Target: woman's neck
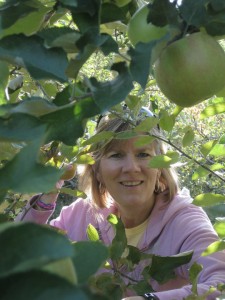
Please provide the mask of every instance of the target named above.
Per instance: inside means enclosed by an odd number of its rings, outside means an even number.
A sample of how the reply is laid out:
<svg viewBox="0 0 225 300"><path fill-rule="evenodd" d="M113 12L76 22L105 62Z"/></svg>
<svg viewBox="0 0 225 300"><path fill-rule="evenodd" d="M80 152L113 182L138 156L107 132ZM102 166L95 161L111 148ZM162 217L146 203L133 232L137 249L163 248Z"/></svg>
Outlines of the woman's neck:
<svg viewBox="0 0 225 300"><path fill-rule="evenodd" d="M147 219L148 219L151 213L154 206L152 206L150 210L143 209L139 208L131 211L126 209L124 209L121 207L118 208L118 214L122 221L126 229L127 228L132 228L137 226L141 224Z"/></svg>

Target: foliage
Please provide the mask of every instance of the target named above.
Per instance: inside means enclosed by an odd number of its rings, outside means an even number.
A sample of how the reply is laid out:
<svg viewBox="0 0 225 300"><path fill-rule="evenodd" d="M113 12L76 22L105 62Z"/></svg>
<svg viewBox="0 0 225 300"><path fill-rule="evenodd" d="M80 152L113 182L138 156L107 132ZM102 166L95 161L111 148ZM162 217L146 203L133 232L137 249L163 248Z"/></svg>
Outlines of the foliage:
<svg viewBox="0 0 225 300"><path fill-rule="evenodd" d="M79 165L94 162L89 153L97 142L112 138L112 135L89 138L93 134L97 115L110 111L135 123L137 113L142 105L151 107L157 117L139 124L148 131L158 123L166 135L158 137L149 136L147 141L139 141L145 143L155 138L163 139L169 147L167 154L152 160L152 167L180 166L181 184L189 187L198 205L211 205L224 202L224 155L224 124L223 115L225 108L223 93L189 109L182 109L169 102L157 87L152 72L152 54L155 49L160 52L163 46L172 40L169 33L157 40L132 46L127 36L127 27L132 16L145 1L82 0L78 1L66 0L0 1L0 205L1 213L0 238L1 257L0 288L2 299L22 298L31 299L48 299L54 297L89 299L120 299L123 292L127 289L134 289L139 293L152 290L148 283L150 277L162 282L173 276L173 268L190 260L191 253L181 254L177 257L163 258L152 255L145 257L135 248L127 245L122 224L111 215L109 221L115 228L116 234L112 244L106 247L99 242L94 228L88 227L89 236L94 237L94 241L70 243L61 232L57 232L47 226L6 222L12 220L14 216L34 193L55 191L55 183L62 176L64 164L71 163ZM172 39L180 39L185 34L201 30L216 38L225 36L225 6L223 0L183 0L179 6L176 1L156 0L148 3L149 9L148 21L159 27L167 25L176 27L180 34ZM146 259L150 262L143 272L143 281L126 285L125 277L118 267L125 264L130 270L139 262ZM86 197L71 180L61 189L62 194L77 197ZM193 266L190 271L193 285L193 295L188 299L203 299L196 294L196 283L199 267ZM57 269L63 270L63 266L70 270L74 282L51 273ZM100 267L107 262L106 267L110 267L111 259L115 262L116 269L111 267L111 273L98 274L93 276ZM214 225L222 240L224 238L224 219L217 219ZM224 240L206 250L210 253L224 248ZM122 101L126 103L131 112L129 116L124 116L121 106ZM217 213L211 210L213 222ZM121 138L128 138L130 133L125 133Z"/></svg>

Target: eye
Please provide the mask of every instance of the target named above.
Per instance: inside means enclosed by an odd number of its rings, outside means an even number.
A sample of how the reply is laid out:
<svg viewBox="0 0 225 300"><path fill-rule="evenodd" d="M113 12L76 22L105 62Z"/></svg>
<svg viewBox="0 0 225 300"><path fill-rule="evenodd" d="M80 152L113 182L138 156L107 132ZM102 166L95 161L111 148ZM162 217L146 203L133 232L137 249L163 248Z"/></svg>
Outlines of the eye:
<svg viewBox="0 0 225 300"><path fill-rule="evenodd" d="M113 158L117 159L122 158L122 153L120 152L113 152L108 154L108 158Z"/></svg>
<svg viewBox="0 0 225 300"><path fill-rule="evenodd" d="M139 152L137 156L140 158L149 158L153 156L149 153L147 152Z"/></svg>

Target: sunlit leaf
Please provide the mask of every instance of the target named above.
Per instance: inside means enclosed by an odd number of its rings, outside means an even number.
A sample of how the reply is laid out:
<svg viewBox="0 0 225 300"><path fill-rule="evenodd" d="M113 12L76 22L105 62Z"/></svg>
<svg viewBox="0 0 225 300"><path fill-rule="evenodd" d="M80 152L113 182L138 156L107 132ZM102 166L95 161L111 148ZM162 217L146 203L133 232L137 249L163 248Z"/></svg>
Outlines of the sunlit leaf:
<svg viewBox="0 0 225 300"><path fill-rule="evenodd" d="M225 218L216 218L216 221L213 226L216 231L221 239L224 238L225 238Z"/></svg>
<svg viewBox="0 0 225 300"><path fill-rule="evenodd" d="M2 6L1 7L1 13L0 18L1 30L5 29L9 27L15 23L16 21L22 17L23 17L36 10L37 10L37 8L27 5L27 3L17 2L16 9L14 8L12 4L11 5L11 6L7 4Z"/></svg>
<svg viewBox="0 0 225 300"><path fill-rule="evenodd" d="M209 154L215 157L220 157L225 156L225 144L216 144L212 149Z"/></svg>
<svg viewBox="0 0 225 300"><path fill-rule="evenodd" d="M167 111L166 112L165 110L160 112L160 117L159 126L164 130L170 132L172 129L175 123L175 119L174 115L169 115Z"/></svg>
<svg viewBox="0 0 225 300"><path fill-rule="evenodd" d="M215 205L221 203L225 203L225 196L221 194L218 194L208 193L206 194L201 194L195 197L193 204L197 205L198 206L210 206Z"/></svg>
<svg viewBox="0 0 225 300"><path fill-rule="evenodd" d="M218 144L225 144L225 134L223 134L220 138L218 142Z"/></svg>
<svg viewBox="0 0 225 300"><path fill-rule="evenodd" d="M134 131L139 132L148 132L157 125L158 121L155 117L149 117L147 118L140 123L140 124L135 127Z"/></svg>
<svg viewBox="0 0 225 300"><path fill-rule="evenodd" d="M109 222L114 225L116 225L118 223L118 219L116 215L112 214L110 214L107 218L108 222Z"/></svg>
<svg viewBox="0 0 225 300"><path fill-rule="evenodd" d="M88 196L85 193L79 190L75 189L76 190L69 188L63 187L60 189L60 193L63 194L70 195L74 197L81 198L85 198Z"/></svg>
<svg viewBox="0 0 225 300"><path fill-rule="evenodd" d="M139 136L135 142L135 146L140 147L148 145L152 143L155 139L154 137L150 136L140 136L140 138Z"/></svg>
<svg viewBox="0 0 225 300"><path fill-rule="evenodd" d="M11 16L7 18L13 23L11 26L0 32L0 37L6 36L9 35L22 33L26 35L30 35L36 32L41 26L45 21L45 17L47 13L52 9L49 5L48 7L43 5L38 1L26 1L26 5L27 6L23 5L21 13L22 13L22 16L18 19L12 17L12 10L16 12L18 8L12 7L14 8L10 7L9 8L8 14ZM29 11L27 9L28 7Z"/></svg>
<svg viewBox="0 0 225 300"><path fill-rule="evenodd" d="M225 249L225 242L224 240L220 240L215 242L214 242L207 247L202 254L202 256L207 256L216 252L221 251Z"/></svg>
<svg viewBox="0 0 225 300"><path fill-rule="evenodd" d="M125 132L120 132L115 135L115 139L123 139L121 140L126 139L124 140L128 139L133 138L138 136L138 133L134 131L123 131Z"/></svg>
<svg viewBox="0 0 225 300"><path fill-rule="evenodd" d="M82 144L82 146L90 145L94 143L98 143L103 141L104 140L108 140L112 139L112 138L114 135L114 133L109 131L103 131L94 135L88 139L85 140Z"/></svg>
<svg viewBox="0 0 225 300"><path fill-rule="evenodd" d="M194 131L190 128L185 132L184 138L183 136L182 143L183 147L191 146L194 139L195 133L194 135Z"/></svg>
<svg viewBox="0 0 225 300"><path fill-rule="evenodd" d="M98 232L95 227L91 224L89 224L87 228L87 235L90 241L97 241L99 240L99 236Z"/></svg>
<svg viewBox="0 0 225 300"><path fill-rule="evenodd" d="M110 258L113 259L120 259L125 250L127 246L127 240L125 232L124 224L122 223L121 219L118 218L114 215L112 214L111 213L107 219L113 226L115 230L115 237L114 237L109 249L110 253Z"/></svg>
<svg viewBox="0 0 225 300"><path fill-rule="evenodd" d="M212 116L225 112L225 102L219 102L221 103L216 103L207 107L201 112L200 116L200 120L202 120L208 117Z"/></svg>
<svg viewBox="0 0 225 300"><path fill-rule="evenodd" d="M206 144L201 145L200 150L205 157L208 155L213 148L217 142L217 140L211 140L205 143Z"/></svg>
<svg viewBox="0 0 225 300"><path fill-rule="evenodd" d="M192 176L192 180L196 180L203 177L207 176L211 172L207 170L201 166L199 167L195 170L195 171ZM206 165L210 170L215 171L225 168L224 167L222 164L216 163L217 164L210 165Z"/></svg>
<svg viewBox="0 0 225 300"><path fill-rule="evenodd" d="M75 163L80 164L89 164L91 165L95 163L95 161L91 155L85 154L81 154L83 155L78 155L76 158Z"/></svg>
<svg viewBox="0 0 225 300"><path fill-rule="evenodd" d="M10 114L15 113L22 113L32 115L36 117L55 111L59 109L60 108L45 99L37 97L32 97L30 98L20 102L17 104L10 107L9 107L8 111Z"/></svg>
<svg viewBox="0 0 225 300"><path fill-rule="evenodd" d="M159 155L152 157L149 163L149 167L154 168L168 168L173 164L177 162L178 162L179 158L179 154L177 152L169 151L165 154L167 155Z"/></svg>
<svg viewBox="0 0 225 300"><path fill-rule="evenodd" d="M198 279L199 275L203 268L203 266L194 262L189 270L189 275L190 281L192 285L192 291L194 294L198 294L197 286L198 282Z"/></svg>

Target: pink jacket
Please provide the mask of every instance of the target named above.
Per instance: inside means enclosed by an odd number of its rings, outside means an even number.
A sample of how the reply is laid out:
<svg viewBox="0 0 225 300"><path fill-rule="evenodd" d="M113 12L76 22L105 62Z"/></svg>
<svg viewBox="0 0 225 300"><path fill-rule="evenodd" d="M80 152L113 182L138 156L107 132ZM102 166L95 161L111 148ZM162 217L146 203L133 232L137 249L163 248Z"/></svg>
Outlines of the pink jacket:
<svg viewBox="0 0 225 300"><path fill-rule="evenodd" d="M191 204L192 200L187 189L183 189L169 204L165 205L163 196L158 197L154 208L151 214L147 229L138 246L143 252L156 254L162 256L169 256L194 249L192 260L188 265L184 265L176 269L176 278L162 285L152 282L151 283L157 294L160 300L181 300L191 294L191 286L188 280L188 270L193 262L196 262L203 265L203 270L200 274L199 278L198 291L201 294L209 290L209 286L215 286L219 283L225 283L225 252L223 251L205 257L201 257L201 253L205 250L207 246L219 238L213 228L211 223L206 214L201 208ZM105 218L111 213L115 213L116 209L115 205L104 209L99 209L93 206L90 200L78 199L69 206L63 208L59 216L50 222L50 224L66 231L70 239L76 241L87 240L86 228L90 223L97 229L102 240L106 245L110 244L114 236L114 232L112 227ZM52 213L51 211L38 211L31 208L23 220L39 223L46 223ZM138 265L134 271L128 274L134 279L140 280L142 268L144 267L143 262ZM217 292L212 295L208 296L208 300L216 299ZM17 217L18 222L21 218L22 214Z"/></svg>

